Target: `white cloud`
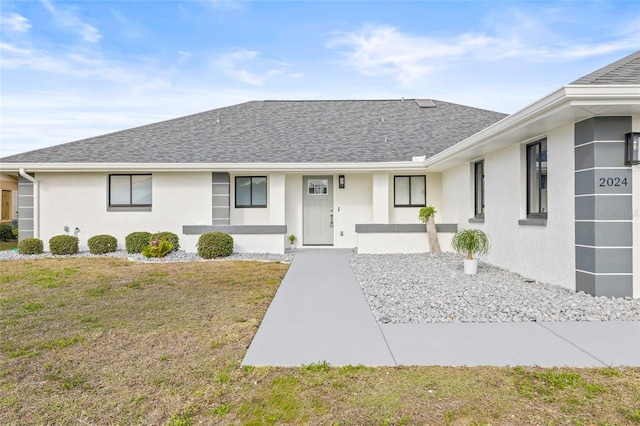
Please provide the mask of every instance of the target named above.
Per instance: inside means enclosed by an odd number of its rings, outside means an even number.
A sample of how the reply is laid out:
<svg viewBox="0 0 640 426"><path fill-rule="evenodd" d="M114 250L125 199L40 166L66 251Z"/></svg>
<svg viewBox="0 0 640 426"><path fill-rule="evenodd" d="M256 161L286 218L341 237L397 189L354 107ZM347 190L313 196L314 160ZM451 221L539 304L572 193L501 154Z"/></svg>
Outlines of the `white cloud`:
<svg viewBox="0 0 640 426"><path fill-rule="evenodd" d="M259 60L259 52L245 49L239 49L233 52L221 55L212 61L212 65L216 68L220 70L225 74L241 82L257 86L261 86L271 77L283 73L283 70L278 68L271 68L273 61L263 61ZM246 69L249 64L254 67L259 68L269 68L260 72L250 71Z"/></svg>
<svg viewBox="0 0 640 426"><path fill-rule="evenodd" d="M63 7L59 8L55 7L51 1L47 0L40 0L41 4L52 14L55 23L60 26L71 31L75 32L80 35L83 40L92 43L98 42L102 37L99 30L93 26L84 22L76 15L71 7Z"/></svg>
<svg viewBox="0 0 640 426"><path fill-rule="evenodd" d="M192 56L192 53L180 50L176 52L179 54L178 63L183 63L189 60Z"/></svg>
<svg viewBox="0 0 640 426"><path fill-rule="evenodd" d="M28 32L32 25L30 24L28 19L23 16L16 13L10 13L12 14L4 15L0 16L0 26L5 30L13 32L18 32L23 33Z"/></svg>
<svg viewBox="0 0 640 426"><path fill-rule="evenodd" d="M447 61L467 55L476 50L496 42L492 38L477 34L464 34L449 41L434 38L401 33L398 29L391 26L380 26L366 25L363 29L357 32L341 34L334 37L328 42L327 47L334 48L343 46L347 48L346 55L350 64L363 75L372 76L392 75L401 83L409 85L422 79L437 69L446 65Z"/></svg>

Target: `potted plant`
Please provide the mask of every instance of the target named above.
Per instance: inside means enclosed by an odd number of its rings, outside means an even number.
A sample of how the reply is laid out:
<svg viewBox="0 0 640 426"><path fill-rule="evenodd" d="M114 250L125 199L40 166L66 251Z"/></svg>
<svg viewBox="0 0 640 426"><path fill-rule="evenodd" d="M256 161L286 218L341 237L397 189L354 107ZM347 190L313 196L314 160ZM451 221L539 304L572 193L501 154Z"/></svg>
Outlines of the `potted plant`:
<svg viewBox="0 0 640 426"><path fill-rule="evenodd" d="M436 225L434 220L434 216L436 212L435 208L432 206L427 206L419 209L419 220L426 224L426 228L430 250L431 253L441 253L437 233Z"/></svg>
<svg viewBox="0 0 640 426"><path fill-rule="evenodd" d="M488 253L490 246L489 236L479 229L465 229L457 232L454 236L451 244L453 249L458 253L467 256L464 260L464 266L465 274L476 274L477 270L478 260L473 258L473 254L482 255Z"/></svg>
<svg viewBox="0 0 640 426"><path fill-rule="evenodd" d="M290 248L293 249L295 248L295 242L297 239L295 235L292 234L288 236L289 242L290 240Z"/></svg>

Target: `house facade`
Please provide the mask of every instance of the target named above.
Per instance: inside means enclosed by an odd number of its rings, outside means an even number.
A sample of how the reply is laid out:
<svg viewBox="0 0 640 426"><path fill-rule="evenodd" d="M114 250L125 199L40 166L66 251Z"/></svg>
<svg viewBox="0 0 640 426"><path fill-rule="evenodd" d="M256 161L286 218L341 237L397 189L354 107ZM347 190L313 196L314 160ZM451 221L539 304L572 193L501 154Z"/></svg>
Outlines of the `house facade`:
<svg viewBox="0 0 640 426"><path fill-rule="evenodd" d="M625 135L640 131L640 51L621 60L574 82L510 116L434 100L334 101L273 101L251 102L0 159L1 172L17 178L20 238L35 236L44 241L69 229L77 229L82 249L90 236L104 233L116 236L122 246L126 234L135 231L170 231L180 235L182 248L193 252L200 234L214 230L232 234L236 252L284 252L288 235L296 235L300 247L355 248L361 253L428 252L425 226L418 221L418 210L425 205L435 205L441 247L446 249L455 230L477 226L492 236L492 249L484 260L531 278L596 295L640 297L640 166L625 164Z"/></svg>

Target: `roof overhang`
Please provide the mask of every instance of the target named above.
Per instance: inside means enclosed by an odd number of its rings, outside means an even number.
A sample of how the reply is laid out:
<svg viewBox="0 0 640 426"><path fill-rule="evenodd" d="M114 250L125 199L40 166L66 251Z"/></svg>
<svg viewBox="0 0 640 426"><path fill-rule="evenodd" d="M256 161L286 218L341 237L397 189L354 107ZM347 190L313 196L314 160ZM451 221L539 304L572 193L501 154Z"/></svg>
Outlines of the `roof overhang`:
<svg viewBox="0 0 640 426"><path fill-rule="evenodd" d="M558 90L451 147L425 160L424 165L431 171L442 171L454 166L481 158L489 153L542 136L556 128L596 116L640 115L640 85L567 85Z"/></svg>
<svg viewBox="0 0 640 426"><path fill-rule="evenodd" d="M0 170L4 173L16 173L21 169L30 172L127 172L197 172L201 171L212 172L254 173L259 172L310 173L357 173L379 171L391 171L424 172L425 168L423 161L407 161L403 162L351 163L4 163L0 164Z"/></svg>

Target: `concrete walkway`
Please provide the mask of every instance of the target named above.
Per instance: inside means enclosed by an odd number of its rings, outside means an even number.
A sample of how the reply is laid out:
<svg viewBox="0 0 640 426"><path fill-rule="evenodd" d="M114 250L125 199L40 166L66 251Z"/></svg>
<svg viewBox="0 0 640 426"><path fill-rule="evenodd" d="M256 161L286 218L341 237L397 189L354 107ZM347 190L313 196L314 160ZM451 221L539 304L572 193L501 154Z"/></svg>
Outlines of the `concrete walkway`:
<svg viewBox="0 0 640 426"><path fill-rule="evenodd" d="M347 258L348 250L326 249L296 251L294 260L267 312L243 360L243 365L266 366L296 366L324 361L334 366L349 365L383 366L414 365L472 366L481 365L501 366L518 365L593 367L616 366L640 366L640 322L475 323L409 324L379 324L375 320Z"/></svg>

